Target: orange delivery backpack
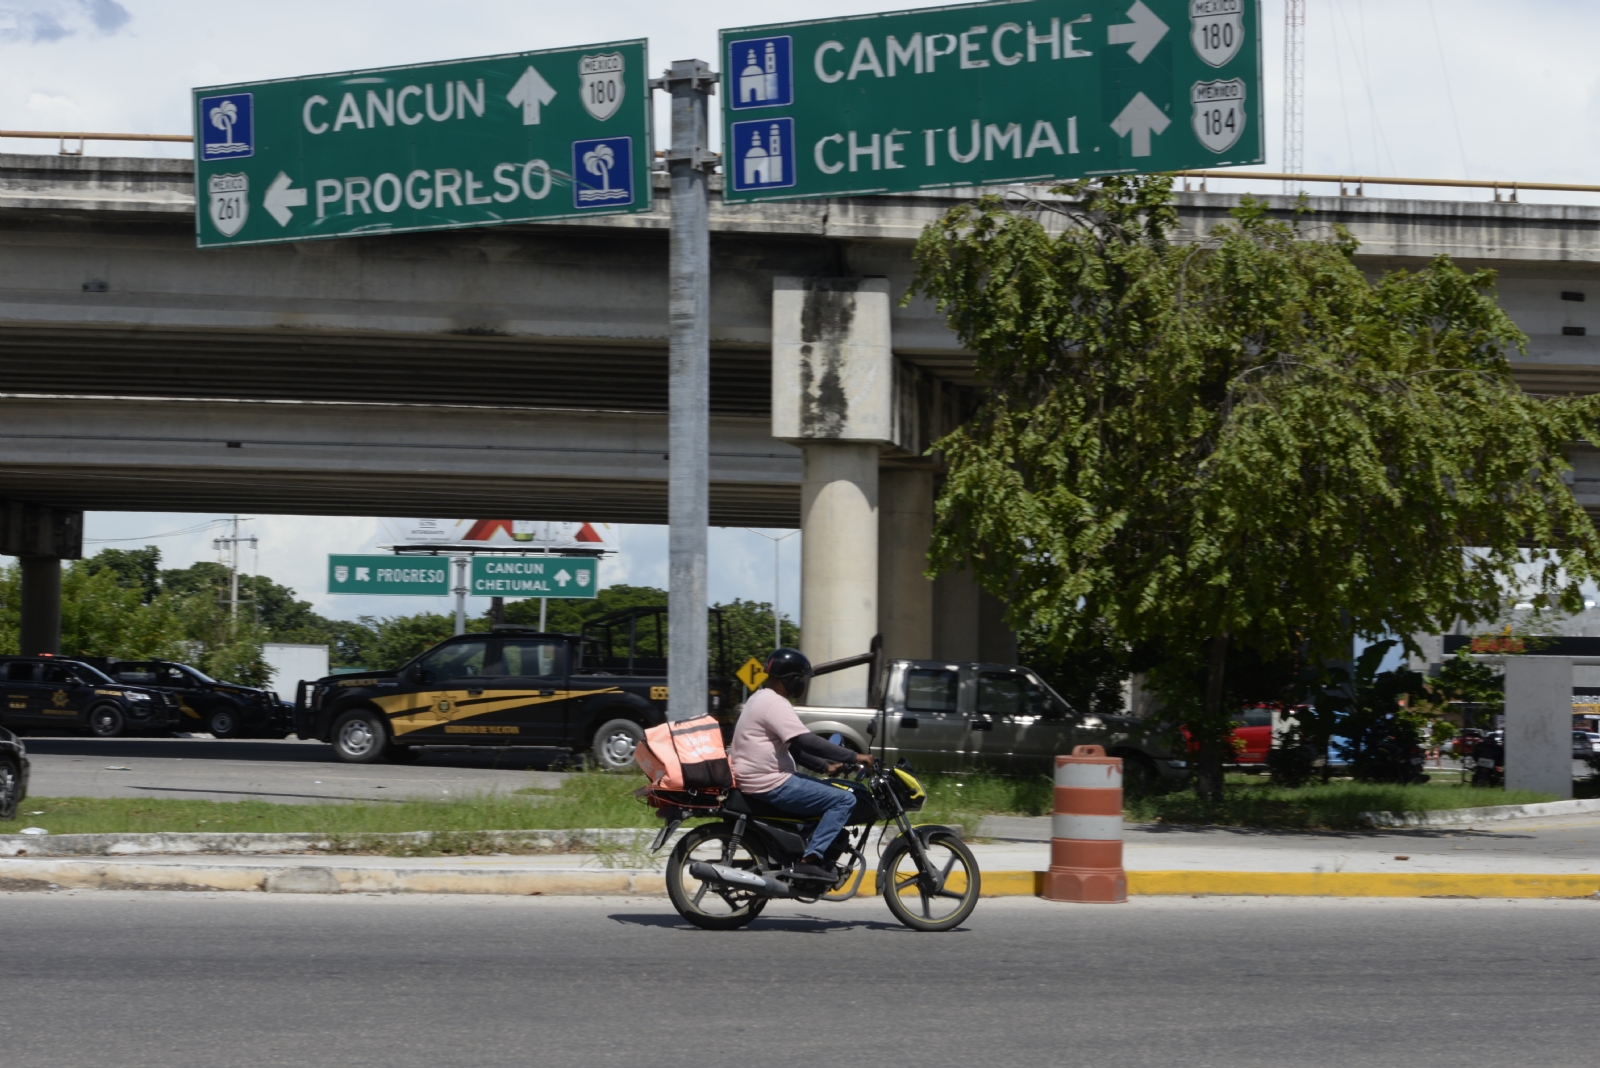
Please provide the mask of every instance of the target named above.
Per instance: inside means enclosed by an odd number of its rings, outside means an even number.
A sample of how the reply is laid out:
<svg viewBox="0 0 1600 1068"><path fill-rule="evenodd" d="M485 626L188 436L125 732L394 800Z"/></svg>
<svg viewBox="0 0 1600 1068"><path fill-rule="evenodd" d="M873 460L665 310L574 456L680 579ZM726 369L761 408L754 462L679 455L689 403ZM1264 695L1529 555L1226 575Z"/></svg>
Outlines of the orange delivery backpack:
<svg viewBox="0 0 1600 1068"><path fill-rule="evenodd" d="M692 719L664 723L646 730L644 742L635 750L637 764L650 780L651 789L661 791L702 791L730 789L735 785L722 735L722 725L710 714Z"/></svg>

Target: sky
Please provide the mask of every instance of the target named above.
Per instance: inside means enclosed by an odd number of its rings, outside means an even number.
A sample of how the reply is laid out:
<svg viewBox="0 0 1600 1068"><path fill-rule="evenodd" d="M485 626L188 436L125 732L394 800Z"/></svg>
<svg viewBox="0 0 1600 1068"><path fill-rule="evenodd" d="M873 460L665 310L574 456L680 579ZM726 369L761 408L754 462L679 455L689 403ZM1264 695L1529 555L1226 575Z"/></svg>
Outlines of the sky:
<svg viewBox="0 0 1600 1068"><path fill-rule="evenodd" d="M546 0L285 0L252 4L165 0L0 0L0 129L189 133L188 90L196 86L647 37L655 69L681 57L714 60L718 28L892 10L894 5L854 0L663 0L576 4ZM1304 172L1600 184L1600 3L1585 0L1307 0ZM382 542L374 518L259 516L244 525L260 542L242 563L293 587L325 614L341 617L451 609L444 600L336 597L324 593L326 553L370 550ZM91 512L86 518L87 550L157 544L172 567L218 557L212 528L164 538L221 516ZM768 539L744 530L712 531L711 599L773 599L773 547ZM665 586L665 527L617 526L610 529L620 553L604 565L602 581ZM1266 170L1282 167L1283 0L1264 0ZM792 616L798 606L799 536L782 542L780 602ZM188 145L89 143L89 154L188 155ZM0 152L54 152L55 142L0 137ZM1600 204L1596 194L1524 193L1522 200ZM1280 191L1280 182L1213 182L1212 190ZM1488 200L1487 191L1447 191L1428 195ZM1398 187L1368 186L1369 195L1405 195Z"/></svg>

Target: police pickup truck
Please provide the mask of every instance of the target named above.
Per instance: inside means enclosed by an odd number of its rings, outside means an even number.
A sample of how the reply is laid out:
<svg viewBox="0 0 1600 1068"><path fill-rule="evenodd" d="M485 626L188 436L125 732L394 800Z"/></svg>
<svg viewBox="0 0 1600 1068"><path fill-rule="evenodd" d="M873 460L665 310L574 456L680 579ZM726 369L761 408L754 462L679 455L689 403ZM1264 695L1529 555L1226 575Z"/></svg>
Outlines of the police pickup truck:
<svg viewBox="0 0 1600 1068"><path fill-rule="evenodd" d="M625 622L606 617L586 626L584 635L544 633L522 627L497 625L490 633L463 634L440 643L396 670L332 676L299 685L293 718L297 736L332 743L339 759L357 764L414 759L422 746L516 746L550 748L588 756L596 766L610 771L630 768L646 728L665 721L668 690L664 657L639 655L640 632L665 614L661 609L624 609ZM712 679L707 711L716 714L733 685L730 679ZM614 647L613 636L626 644L625 654Z"/></svg>
<svg viewBox="0 0 1600 1068"><path fill-rule="evenodd" d="M82 730L96 737L109 738L132 732L164 733L178 727L178 702L167 694L145 687L118 683L88 663L50 656L0 656L0 724L19 734L35 728Z"/></svg>
<svg viewBox="0 0 1600 1068"><path fill-rule="evenodd" d="M1124 761L1125 787L1134 793L1180 784L1188 778L1187 764L1172 744L1142 736L1140 721L1132 717L1080 714L1029 668L990 663L901 660L891 660L873 674L883 681L871 708L798 707L800 717L818 736L842 735L841 743L862 752L880 753L891 763L907 756L917 769L958 771L981 767L1006 772L1050 771L1055 756L1069 754L1075 745L1097 744ZM860 665L873 666L873 653L817 666L818 674Z"/></svg>

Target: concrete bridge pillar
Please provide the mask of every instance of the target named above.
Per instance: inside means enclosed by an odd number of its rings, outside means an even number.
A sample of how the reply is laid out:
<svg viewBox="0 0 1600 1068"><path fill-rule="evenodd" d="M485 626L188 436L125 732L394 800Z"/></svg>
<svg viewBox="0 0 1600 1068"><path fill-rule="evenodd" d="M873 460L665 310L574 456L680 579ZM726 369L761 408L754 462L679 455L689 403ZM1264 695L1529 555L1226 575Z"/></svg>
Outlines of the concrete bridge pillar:
<svg viewBox="0 0 1600 1068"><path fill-rule="evenodd" d="M879 472L879 504L878 604L884 654L888 658L931 659L934 655L935 609L935 583L923 576L934 520L934 474L931 469L886 467Z"/></svg>
<svg viewBox="0 0 1600 1068"><path fill-rule="evenodd" d="M777 278L773 286L772 436L800 445L803 453L802 504L801 649L816 663L866 652L879 626L879 465L882 448L893 443L894 362L891 344L889 285L885 278ZM853 705L865 703L870 685L866 667L818 677L807 700L814 704Z"/></svg>
<svg viewBox="0 0 1600 1068"><path fill-rule="evenodd" d="M56 509L0 500L0 555L18 556L21 567L19 652L24 655L60 652L61 612L61 562L82 557L82 512Z"/></svg>

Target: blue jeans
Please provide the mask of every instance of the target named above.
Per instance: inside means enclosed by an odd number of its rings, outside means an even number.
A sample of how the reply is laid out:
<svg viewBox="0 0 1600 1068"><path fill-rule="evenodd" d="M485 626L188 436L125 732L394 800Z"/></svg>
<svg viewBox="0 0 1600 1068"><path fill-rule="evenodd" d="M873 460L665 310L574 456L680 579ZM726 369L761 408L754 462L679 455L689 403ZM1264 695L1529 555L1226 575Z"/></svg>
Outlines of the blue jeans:
<svg viewBox="0 0 1600 1068"><path fill-rule="evenodd" d="M750 796L794 816L820 817L806 850L807 855L823 856L846 826L855 802L854 793L799 774L794 774L779 787L766 793Z"/></svg>

